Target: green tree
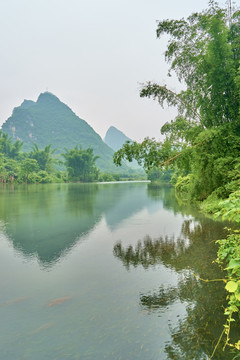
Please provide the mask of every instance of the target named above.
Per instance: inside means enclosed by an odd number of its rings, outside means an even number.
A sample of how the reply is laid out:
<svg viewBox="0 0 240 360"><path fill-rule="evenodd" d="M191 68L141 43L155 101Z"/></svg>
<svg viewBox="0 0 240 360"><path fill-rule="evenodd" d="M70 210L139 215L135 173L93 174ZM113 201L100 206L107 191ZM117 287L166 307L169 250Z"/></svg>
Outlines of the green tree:
<svg viewBox="0 0 240 360"><path fill-rule="evenodd" d="M177 107L179 114L175 120L164 125L161 130L166 139L163 143L145 140L141 144L136 143L125 145L114 155L114 162L120 166L123 159L131 160L136 159L141 162L147 170L154 166L164 166L173 164L181 170L180 175L186 175L192 173L191 181L189 184L191 196L199 199L203 199L216 189L222 186L224 196L231 170L240 160L240 123L239 119L240 99L240 11L233 13L230 22L226 9L220 9L216 2L211 1L208 9L200 13L194 13L186 19L159 21L157 28L157 37L160 38L164 33L170 37L165 53L165 57L170 66L169 75L174 72L180 82L184 84L184 90L177 92L170 90L167 86L149 82L143 86L140 96L156 99L162 107L166 105Z"/></svg>
<svg viewBox="0 0 240 360"><path fill-rule="evenodd" d="M20 152L22 148L23 144L20 140L18 140L13 143L11 138L6 134L1 131L0 132L0 152L6 156L6 157L14 159L19 159L20 157Z"/></svg>
<svg viewBox="0 0 240 360"><path fill-rule="evenodd" d="M65 160L65 163L70 179L74 180L87 181L92 181L97 180L99 172L95 164L96 159L97 160L98 156L94 156L93 149L91 148L84 149L80 146L76 146L75 148L70 150L65 149L65 153L62 154Z"/></svg>
<svg viewBox="0 0 240 360"><path fill-rule="evenodd" d="M127 141L116 153L115 151L113 159L116 165L121 165L124 158L125 159L130 162L132 162L134 158L138 163L141 167L142 165L146 172L152 168L152 167L157 166L162 162L166 161L168 159L171 148L171 144L166 140L163 145L161 142L158 142L154 139L145 138L142 143L138 143L135 141L131 143Z"/></svg>
<svg viewBox="0 0 240 360"><path fill-rule="evenodd" d="M172 171L171 170L167 170L161 169L158 167L153 167L148 171L147 176L148 180L155 181L162 181L166 182L171 180Z"/></svg>
<svg viewBox="0 0 240 360"><path fill-rule="evenodd" d="M9 152L8 156L13 159L20 160L22 158L22 154L21 151L23 146L23 142L19 141L21 140L16 140L12 145Z"/></svg>
<svg viewBox="0 0 240 360"><path fill-rule="evenodd" d="M185 20L166 20L158 22L157 33L158 39L164 34L168 34L170 38L165 55L166 60L170 65L169 76L174 71L179 81L186 84L186 89L178 93L169 90L166 85L161 85L149 82L143 88L141 92L141 97L154 97L163 107L165 102L169 105L177 106L180 114L201 123L205 127L219 126L224 123L235 122L239 119L239 110L240 98L239 87L236 82L236 78L239 67L239 44L236 40L239 36L239 26L240 12L233 13L230 29L228 26L228 15L226 9L220 9L215 2L211 1L208 9L200 13L194 13Z"/></svg>
<svg viewBox="0 0 240 360"><path fill-rule="evenodd" d="M17 178L19 170L19 161L23 156L22 152L21 154L21 149L23 145L23 143L18 140L12 143L12 139L6 134L1 131L0 132L0 182L12 182Z"/></svg>
<svg viewBox="0 0 240 360"><path fill-rule="evenodd" d="M48 172L53 172L53 164L55 161L53 157L52 156L55 151L55 149L53 150L51 149L51 145L47 145L43 150L40 150L37 144L34 144L32 148L32 150L29 154L29 158L34 159L36 160L40 169Z"/></svg>
<svg viewBox="0 0 240 360"><path fill-rule="evenodd" d="M12 159L5 159L4 166L5 169L7 173L7 179L11 182L13 182L18 176L20 166L19 165L19 161Z"/></svg>
<svg viewBox="0 0 240 360"><path fill-rule="evenodd" d="M39 170L39 168L38 163L36 159L32 159L29 158L25 159L21 162L21 171L24 177L26 184L28 181L29 175L34 172Z"/></svg>

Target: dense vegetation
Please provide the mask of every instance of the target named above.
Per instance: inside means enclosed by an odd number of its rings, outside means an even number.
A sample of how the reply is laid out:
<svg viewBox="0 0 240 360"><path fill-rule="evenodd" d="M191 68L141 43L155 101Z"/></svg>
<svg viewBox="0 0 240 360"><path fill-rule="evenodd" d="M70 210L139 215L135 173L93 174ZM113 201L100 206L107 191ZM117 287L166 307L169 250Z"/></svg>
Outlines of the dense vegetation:
<svg viewBox="0 0 240 360"><path fill-rule="evenodd" d="M99 171L96 166L95 162L98 157L94 155L92 148L88 148L84 150L80 147L79 149L77 146L74 149L68 150L63 154L69 175L71 179L78 180L86 182L97 180Z"/></svg>
<svg viewBox="0 0 240 360"><path fill-rule="evenodd" d="M134 158L148 170L154 166L173 167L181 177L187 176L188 190L193 199L203 200L214 191L218 190L218 196L228 196L231 191L229 184L233 179L232 171L239 166L240 136L239 108L240 100L240 74L239 70L240 50L240 29L239 24L240 12L234 13L231 18L230 27L226 10L218 8L212 1L209 9L201 13L193 14L186 20L167 20L158 23L157 34L158 38L165 33L169 35L170 39L165 54L166 59L170 64L169 74L174 71L179 81L185 84L185 89L178 93L169 90L166 85L160 85L148 82L141 90L141 97L154 97L163 107L164 104L178 106L179 114L176 119L162 126L161 133L165 135L164 143L157 142L153 139L146 139L141 143L128 143L115 153L115 163L119 165L124 158L130 161Z"/></svg>
<svg viewBox="0 0 240 360"><path fill-rule="evenodd" d="M18 140L14 142L12 140L7 134L0 132L0 183L23 183L21 182L29 183L37 182L38 183L45 183L63 181L67 179L67 173L58 171L53 166L56 160L52 156L54 152L51 149L51 145L46 146L43 150L40 150L36 144L32 148L32 150L28 153L21 151L23 147L23 143Z"/></svg>
<svg viewBox="0 0 240 360"><path fill-rule="evenodd" d="M220 8L216 2L210 0L208 9L200 13L194 13L186 19L159 21L157 28L157 37L167 34L169 38L165 58L170 65L169 76L174 72L178 80L184 85L182 91L176 93L164 85L149 82L142 87L140 96L156 99L162 105L174 106L178 108L178 116L170 122L163 125L160 132L165 135L165 140L161 142L146 138L142 143L127 143L114 154L114 162L120 166L123 159L130 161L135 158L149 172L156 167L160 167L164 171L169 168L173 171L172 182L176 184L176 190L185 194L191 200L204 201L204 208L211 212L223 213L225 218L239 222L240 150L240 11L231 11ZM226 343L230 345L229 334L230 324L234 319L239 321L240 297L240 236L239 232L230 231L229 238L221 240L218 255L218 261L228 272L226 290L231 294L227 297L229 302L226 312L228 320L223 332L227 335ZM240 351L240 342L231 345Z"/></svg>
<svg viewBox="0 0 240 360"><path fill-rule="evenodd" d="M66 149L62 156L66 161L60 161L55 155L55 149L48 145L41 149L34 143L30 152L25 152L21 151L23 147L23 143L18 140L14 142L7 134L0 132L0 183L47 183L73 181L89 182L96 181L109 181L130 180L138 179L138 174L133 171L131 176L129 173L116 174L110 173L101 173L96 164L97 157L94 153L91 147L84 149L80 146L70 150ZM57 170L56 166L60 166L65 170Z"/></svg>

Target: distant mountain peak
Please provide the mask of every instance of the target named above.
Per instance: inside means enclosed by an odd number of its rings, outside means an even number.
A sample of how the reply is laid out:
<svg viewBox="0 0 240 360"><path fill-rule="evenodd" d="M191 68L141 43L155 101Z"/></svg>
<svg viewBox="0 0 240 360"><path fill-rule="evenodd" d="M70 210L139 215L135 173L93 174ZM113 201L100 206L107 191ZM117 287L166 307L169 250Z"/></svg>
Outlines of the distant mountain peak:
<svg viewBox="0 0 240 360"><path fill-rule="evenodd" d="M27 109L32 106L35 105L35 102L31 100L27 100L25 99L21 105L22 108Z"/></svg>
<svg viewBox="0 0 240 360"><path fill-rule="evenodd" d="M116 151L121 148L123 144L127 141L128 141L132 142L133 141L129 138L121 131L115 127L114 126L110 126L104 138L104 142L109 146L115 151Z"/></svg>
<svg viewBox="0 0 240 360"><path fill-rule="evenodd" d="M121 131L116 128L117 127L111 126L110 126L107 132L112 131L116 131L114 130L121 132Z"/></svg>
<svg viewBox="0 0 240 360"><path fill-rule="evenodd" d="M132 141L131 139L127 137L124 133L115 127L114 126L110 126L106 133L105 137L112 133L112 134L116 133L114 134L118 134L118 136L122 136L125 139L126 138L130 140L131 141Z"/></svg>
<svg viewBox="0 0 240 360"><path fill-rule="evenodd" d="M54 102L54 103L58 102L61 103L61 102L58 97L53 94L50 92L46 91L46 92L40 94L37 100L38 105L40 103L45 103L43 104Z"/></svg>
<svg viewBox="0 0 240 360"><path fill-rule="evenodd" d="M133 140L126 136L123 132L119 130L115 127L114 126L110 126L104 138L104 142L116 152L117 151L123 146L126 141L133 142ZM126 162L127 166L131 167L131 168L139 171L141 168L141 171L143 171L142 169L134 159L133 162Z"/></svg>

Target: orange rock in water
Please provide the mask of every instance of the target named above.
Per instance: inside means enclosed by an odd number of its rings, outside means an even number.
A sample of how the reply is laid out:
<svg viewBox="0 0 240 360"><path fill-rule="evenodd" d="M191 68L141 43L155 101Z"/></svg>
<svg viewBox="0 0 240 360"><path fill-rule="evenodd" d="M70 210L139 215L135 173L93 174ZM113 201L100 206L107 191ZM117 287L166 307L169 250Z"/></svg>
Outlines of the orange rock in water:
<svg viewBox="0 0 240 360"><path fill-rule="evenodd" d="M19 298L12 300L10 300L4 303L0 304L0 306L9 305L10 305L23 301L27 299L26 297L21 297L23 298Z"/></svg>
<svg viewBox="0 0 240 360"><path fill-rule="evenodd" d="M48 305L49 307L61 304L66 301L71 299L71 297L64 297L62 298L58 298L51 301Z"/></svg>
<svg viewBox="0 0 240 360"><path fill-rule="evenodd" d="M18 298L7 302L6 304L9 305L17 303L23 301L27 299L26 297L21 297L23 298Z"/></svg>
<svg viewBox="0 0 240 360"><path fill-rule="evenodd" d="M39 332L44 330L47 329L53 325L53 323L51 322L47 322L49 323L46 323L41 326L30 333L32 335L39 333Z"/></svg>

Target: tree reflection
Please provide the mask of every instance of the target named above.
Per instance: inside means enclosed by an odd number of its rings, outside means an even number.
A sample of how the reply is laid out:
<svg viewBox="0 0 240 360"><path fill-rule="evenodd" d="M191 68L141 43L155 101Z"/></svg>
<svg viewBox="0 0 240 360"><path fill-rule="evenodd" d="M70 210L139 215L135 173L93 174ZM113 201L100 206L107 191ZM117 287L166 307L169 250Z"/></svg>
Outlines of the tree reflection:
<svg viewBox="0 0 240 360"><path fill-rule="evenodd" d="M152 199L153 200L157 201L161 200L163 203L163 208L171 210L175 214L180 213L183 215L192 215L194 210L194 209L193 205L188 202L184 202L176 196L175 190L174 187L168 185L162 184L149 183L147 187L147 191L148 197Z"/></svg>
<svg viewBox="0 0 240 360"><path fill-rule="evenodd" d="M178 286L160 286L158 290L140 295L140 305L142 309L160 314L178 302L184 304L187 316L169 321L169 329L172 340L164 346L168 359L176 360L180 359L199 360L208 359L212 352L223 329L224 319L223 310L226 305L225 300L226 296L223 282L201 282L194 274L206 279L222 278L223 275L218 267L213 261L216 256L216 248L214 240L221 238L225 231L220 224L200 216L196 221L190 219L183 221L181 232L178 237L170 236L160 237L156 239L146 236L134 247L130 245L124 248L120 242L115 245L113 251L115 257L120 259L127 270L141 266L145 269L162 265L175 271L178 275ZM233 355L222 351L220 346L213 359L232 359Z"/></svg>
<svg viewBox="0 0 240 360"><path fill-rule="evenodd" d="M131 266L136 267L142 265L146 269L152 266L162 263L164 258L167 266L169 261L166 261L168 256L173 257L182 252L185 247L185 241L179 238L176 240L172 237L160 237L156 240L152 240L150 236L147 235L143 240L138 242L135 248L131 245L124 249L121 243L117 243L114 247L113 254L122 261L123 265L129 270Z"/></svg>
<svg viewBox="0 0 240 360"><path fill-rule="evenodd" d="M169 287L165 288L162 286L160 286L159 291L153 293L149 295L144 295L143 293L140 297L140 301L142 306L150 310L158 309L162 310L166 307L174 303L176 300L178 296L178 290L174 287Z"/></svg>

